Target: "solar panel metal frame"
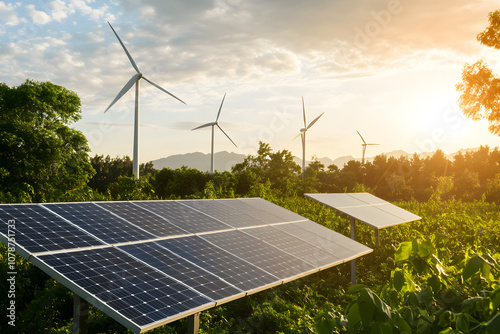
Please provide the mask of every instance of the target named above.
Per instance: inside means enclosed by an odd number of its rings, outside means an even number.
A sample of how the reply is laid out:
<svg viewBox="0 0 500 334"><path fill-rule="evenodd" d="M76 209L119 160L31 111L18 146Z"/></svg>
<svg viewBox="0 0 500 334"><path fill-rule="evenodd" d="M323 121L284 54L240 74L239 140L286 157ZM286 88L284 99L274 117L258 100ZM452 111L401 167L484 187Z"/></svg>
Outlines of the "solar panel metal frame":
<svg viewBox="0 0 500 334"><path fill-rule="evenodd" d="M306 193L305 196L321 203L337 211L345 214L353 218L378 230L397 225L422 219L420 217L410 212L396 206L369 193ZM386 218L391 223L379 223L374 220L373 215L382 219ZM403 213L398 215L395 211Z"/></svg>
<svg viewBox="0 0 500 334"><path fill-rule="evenodd" d="M182 235L171 235L148 239L127 241L112 243L103 241L76 224L72 223L70 218L65 218L49 209L50 205L40 204L25 204L44 208L57 219L61 219L103 243L86 247L79 247L40 252L30 252L16 242L16 253L22 256L82 298L86 300L110 316L128 329L136 333L140 333L200 312L222 304L287 282L326 269L372 252L372 249L357 243L345 237L350 242L354 243L362 249L352 253L351 257L314 267L308 270L299 272L289 277L278 277L273 281L269 279L269 283L258 285L254 288L246 290L239 289L233 284L229 284L242 292L218 300L214 300L195 290L199 296L204 296L210 301L198 307L143 325L137 324L99 298L86 288L81 287L82 281L74 282L64 273L44 261L44 255L47 260L53 255L77 252L88 252L92 250L103 250L107 249L122 252L124 257L129 257L134 261L153 269L160 274L181 283L185 287L192 289L190 286L168 275L160 270L125 251L120 247L133 244L141 244L149 242L165 242L177 240L183 237L201 237L206 236L210 239L211 234L220 234L229 231L240 231L250 238L254 238L248 232L252 229L267 227L277 227L291 224L302 229L304 234L313 233L296 224L307 222L316 224L299 215L268 202L258 198L244 199L216 200L205 200L222 202L231 210L231 203L237 203L239 208L244 210L256 210L263 208L264 214L260 215L255 214L251 215L256 220L256 224L251 226L245 225L239 228L235 227L221 230L192 233L188 231ZM98 205L100 202L80 202L67 204L75 204L90 205L93 209L97 208L106 211L109 215L110 211ZM9 241L7 234L0 230L0 241L7 245ZM239 257L225 250L218 245L211 243L221 255L223 251L231 256ZM123 222L134 225L134 223L123 217L113 214L118 222ZM273 223L259 220L257 216L266 217L273 217ZM255 266L244 259L239 259L249 265ZM133 201L129 203L139 203L142 201ZM337 233L328 229L332 235ZM269 248L275 246L268 243ZM185 199L177 202L185 202ZM162 217L167 221L168 217ZM300 238L299 234L294 236ZM278 246L277 250L282 251ZM10 204L0 204L1 206ZM210 219L220 220L210 217ZM137 230L142 230L139 226ZM331 247L335 246L332 242Z"/></svg>

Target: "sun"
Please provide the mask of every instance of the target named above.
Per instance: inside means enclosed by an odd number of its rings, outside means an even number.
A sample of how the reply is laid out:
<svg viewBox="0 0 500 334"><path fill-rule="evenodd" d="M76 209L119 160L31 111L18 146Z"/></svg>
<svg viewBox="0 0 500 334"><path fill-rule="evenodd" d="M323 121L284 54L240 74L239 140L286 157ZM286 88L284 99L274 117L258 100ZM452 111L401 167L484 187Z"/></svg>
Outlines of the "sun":
<svg viewBox="0 0 500 334"><path fill-rule="evenodd" d="M415 126L419 128L422 132L432 133L453 134L460 130L463 125L465 118L462 113L461 113L455 98L452 96L440 95L428 97L422 102L418 104L416 110L417 114Z"/></svg>

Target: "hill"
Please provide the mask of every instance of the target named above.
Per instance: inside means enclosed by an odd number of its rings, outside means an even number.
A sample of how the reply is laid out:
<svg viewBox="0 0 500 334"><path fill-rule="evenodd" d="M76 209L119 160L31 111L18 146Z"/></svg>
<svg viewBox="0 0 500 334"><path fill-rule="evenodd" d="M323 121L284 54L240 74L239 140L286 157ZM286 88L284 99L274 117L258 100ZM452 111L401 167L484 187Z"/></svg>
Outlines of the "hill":
<svg viewBox="0 0 500 334"><path fill-rule="evenodd" d="M199 152L174 155L152 161L154 168L159 169L167 167L173 169L181 168L183 165L191 168L195 168L201 171L209 171L210 167L210 154L206 154ZM243 162L246 155L242 154L238 154L233 152L221 151L214 154L214 170L219 171L230 171L235 164ZM341 168L350 160L362 161L361 159L349 155L333 159L326 157L319 158L320 162L326 167L333 164ZM387 157L394 157L398 158L402 156L411 158L415 153L408 153L402 150L396 150L384 153ZM478 148L466 149L462 149L457 152L447 155L448 159L452 160L455 155L459 153L465 154L465 153L477 150ZM424 152L418 154L420 158L424 159L434 154L434 152ZM299 157L294 157L294 161L301 166L302 161ZM366 157L365 161L373 161L374 157ZM306 161L307 164L311 161Z"/></svg>

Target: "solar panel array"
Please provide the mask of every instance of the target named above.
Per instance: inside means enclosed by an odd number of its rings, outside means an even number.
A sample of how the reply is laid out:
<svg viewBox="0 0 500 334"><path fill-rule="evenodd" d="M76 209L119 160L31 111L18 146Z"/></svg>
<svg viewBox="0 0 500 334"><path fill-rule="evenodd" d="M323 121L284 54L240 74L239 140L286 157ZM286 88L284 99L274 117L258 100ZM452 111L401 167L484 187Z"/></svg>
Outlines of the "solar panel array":
<svg viewBox="0 0 500 334"><path fill-rule="evenodd" d="M42 204L0 204L0 240L6 244L8 240L7 225L14 221L17 252L77 294L112 317L133 332L139 333L218 305L348 261L373 251L346 237L262 199L244 199L62 203Z"/></svg>
<svg viewBox="0 0 500 334"><path fill-rule="evenodd" d="M354 218L359 221L369 225L377 229L381 229L387 227L421 219L419 216L400 208L369 193L313 193L304 195Z"/></svg>

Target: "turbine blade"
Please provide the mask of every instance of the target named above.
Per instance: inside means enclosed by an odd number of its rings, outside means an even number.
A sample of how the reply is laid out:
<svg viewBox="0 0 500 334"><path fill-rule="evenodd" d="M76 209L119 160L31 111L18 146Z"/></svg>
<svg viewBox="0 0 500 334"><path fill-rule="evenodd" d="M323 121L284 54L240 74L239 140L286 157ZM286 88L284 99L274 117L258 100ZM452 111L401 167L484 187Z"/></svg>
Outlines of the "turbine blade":
<svg viewBox="0 0 500 334"><path fill-rule="evenodd" d="M299 137L300 136L307 131L300 131L300 133L292 139L292 141Z"/></svg>
<svg viewBox="0 0 500 334"><path fill-rule="evenodd" d="M138 73L131 78L121 90L111 103L106 109L105 112L107 112L123 95L127 93L134 84L141 78L141 74L139 73Z"/></svg>
<svg viewBox="0 0 500 334"><path fill-rule="evenodd" d="M215 122L212 122L204 124L192 129L191 131L202 128L215 125L217 124Z"/></svg>
<svg viewBox="0 0 500 334"><path fill-rule="evenodd" d="M312 125L316 123L319 118L324 114L324 112L321 114L316 118L307 126L306 130L308 130Z"/></svg>
<svg viewBox="0 0 500 334"><path fill-rule="evenodd" d="M129 60L136 71L138 73L140 73L140 71L137 66L135 62L126 48L124 44L114 29L108 21L108 23L117 38L118 39L126 54L129 59Z"/></svg>
<svg viewBox="0 0 500 334"><path fill-rule="evenodd" d="M173 97L184 104L186 104L186 103L177 97L161 87L148 79L145 77L142 78L152 85L164 92Z"/></svg>
<svg viewBox="0 0 500 334"><path fill-rule="evenodd" d="M226 136L235 146L236 148L237 146L234 142L227 134L218 124L215 124Z"/></svg>
<svg viewBox="0 0 500 334"><path fill-rule="evenodd" d="M306 128L306 121L305 108L303 96L302 96L303 112L304 128Z"/></svg>
<svg viewBox="0 0 500 334"><path fill-rule="evenodd" d="M367 144L364 145L381 145L379 144L374 144L371 143Z"/></svg>
<svg viewBox="0 0 500 334"><path fill-rule="evenodd" d="M357 132L358 134L361 138L364 144L366 145L366 143L364 139L359 132L358 130Z"/></svg>
<svg viewBox="0 0 500 334"><path fill-rule="evenodd" d="M225 93L220 106L216 119L216 123L218 120L221 112L222 106L223 104L225 99L226 93Z"/></svg>

